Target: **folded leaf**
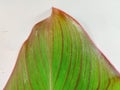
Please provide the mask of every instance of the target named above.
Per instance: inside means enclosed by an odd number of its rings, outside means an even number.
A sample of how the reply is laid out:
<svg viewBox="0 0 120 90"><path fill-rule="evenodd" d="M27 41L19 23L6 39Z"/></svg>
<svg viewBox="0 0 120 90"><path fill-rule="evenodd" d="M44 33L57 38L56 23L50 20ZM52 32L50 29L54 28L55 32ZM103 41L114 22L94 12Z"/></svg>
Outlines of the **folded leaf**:
<svg viewBox="0 0 120 90"><path fill-rule="evenodd" d="M13 71L4 89L5 90L120 90L120 75L101 52L96 47L86 33L78 22L70 16L64 12L55 8L52 8L52 12L51 16L35 25L28 39L26 40L21 49L15 66Z"/></svg>

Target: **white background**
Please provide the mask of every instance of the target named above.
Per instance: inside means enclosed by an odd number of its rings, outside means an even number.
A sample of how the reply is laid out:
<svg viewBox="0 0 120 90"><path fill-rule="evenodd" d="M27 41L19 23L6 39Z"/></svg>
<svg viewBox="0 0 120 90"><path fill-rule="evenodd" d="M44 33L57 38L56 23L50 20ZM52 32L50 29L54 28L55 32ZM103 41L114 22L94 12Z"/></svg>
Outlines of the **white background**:
<svg viewBox="0 0 120 90"><path fill-rule="evenodd" d="M65 0L16 0L0 0L0 90L2 90L4 86L7 81L16 61L17 56L21 47L23 43L27 38L30 33L32 28L35 24L36 23L49 16L51 12L50 10L52 6L57 7L66 12L72 16L80 22L80 23L88 33L97 46L117 69L119 72L120 70L120 0Z"/></svg>

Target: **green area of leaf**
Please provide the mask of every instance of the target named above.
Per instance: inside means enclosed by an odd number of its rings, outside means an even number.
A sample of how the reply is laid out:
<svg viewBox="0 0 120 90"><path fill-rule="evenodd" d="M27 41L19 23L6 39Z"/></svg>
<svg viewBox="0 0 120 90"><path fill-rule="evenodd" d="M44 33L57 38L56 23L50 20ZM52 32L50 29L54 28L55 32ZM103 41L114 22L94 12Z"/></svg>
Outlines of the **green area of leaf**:
<svg viewBox="0 0 120 90"><path fill-rule="evenodd" d="M106 58L98 49L91 40L78 22L70 16L64 12L55 8L52 8L52 12L51 16L35 25L28 39L26 40L21 49L15 66L13 71L4 89L5 90L120 90L120 75L114 68Z"/></svg>

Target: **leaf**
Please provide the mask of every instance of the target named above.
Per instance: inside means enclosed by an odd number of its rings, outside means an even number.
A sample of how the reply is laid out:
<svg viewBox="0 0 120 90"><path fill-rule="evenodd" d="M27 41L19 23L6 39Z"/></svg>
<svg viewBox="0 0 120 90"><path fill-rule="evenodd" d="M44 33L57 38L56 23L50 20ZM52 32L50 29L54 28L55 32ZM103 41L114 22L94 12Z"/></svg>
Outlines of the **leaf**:
<svg viewBox="0 0 120 90"><path fill-rule="evenodd" d="M55 8L52 8L52 12L51 16L35 25L28 39L26 40L21 49L14 69L4 89L5 90L120 90L120 75L103 54L99 51L86 33L78 22L70 16L64 12Z"/></svg>

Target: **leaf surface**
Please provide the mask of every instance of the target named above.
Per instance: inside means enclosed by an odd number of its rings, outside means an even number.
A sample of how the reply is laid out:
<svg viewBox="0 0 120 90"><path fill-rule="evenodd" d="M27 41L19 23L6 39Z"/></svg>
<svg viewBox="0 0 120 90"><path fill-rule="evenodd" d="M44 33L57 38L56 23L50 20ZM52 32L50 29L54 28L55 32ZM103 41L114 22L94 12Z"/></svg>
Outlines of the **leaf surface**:
<svg viewBox="0 0 120 90"><path fill-rule="evenodd" d="M52 12L51 16L35 25L28 39L26 40L21 49L15 66L13 71L4 89L5 90L120 90L120 75L116 70L110 63L106 58L94 44L78 22L70 16L64 12L58 9L54 8L52 8Z"/></svg>

